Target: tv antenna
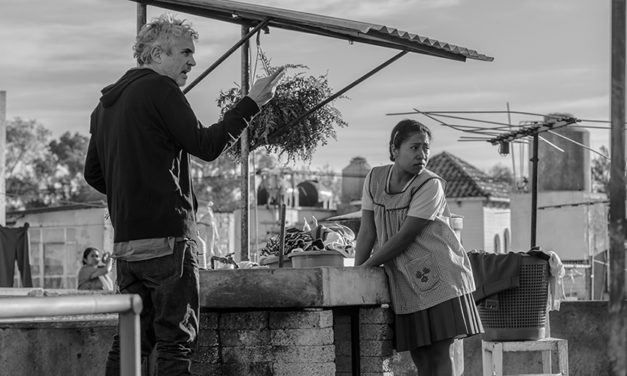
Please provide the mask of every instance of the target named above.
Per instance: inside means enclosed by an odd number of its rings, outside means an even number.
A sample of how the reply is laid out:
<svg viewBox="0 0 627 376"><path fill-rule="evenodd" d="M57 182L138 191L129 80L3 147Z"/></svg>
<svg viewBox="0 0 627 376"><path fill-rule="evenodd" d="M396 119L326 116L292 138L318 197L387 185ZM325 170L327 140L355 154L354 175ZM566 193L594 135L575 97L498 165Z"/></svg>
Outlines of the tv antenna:
<svg viewBox="0 0 627 376"><path fill-rule="evenodd" d="M543 141L552 147L563 152L563 150L540 135L544 133L551 133L569 141L604 158L609 159L607 156L583 144L555 132L557 129L585 122L590 123L608 123L610 121L585 119L581 119L565 114L542 114L530 112L511 111L507 102L507 111L423 111L413 108L413 112L390 113L386 115L411 115L420 114L434 121L438 124L470 135L459 136L459 142L487 142L498 147L499 154L508 156L511 152L511 145L520 143L525 144L531 142L533 155L530 157L532 178L531 195L531 248L537 247L537 228L538 164L539 160L538 151L539 141ZM508 123L466 117L465 114L477 115L496 114L508 114ZM511 114L541 117L543 120L531 121L523 121L518 125L511 125ZM485 124L487 126L477 126L465 124L457 124L446 122L440 118L451 119L456 121L473 122ZM610 129L609 127L595 126L580 126L580 128L591 128ZM513 171L516 178L515 162L512 154Z"/></svg>

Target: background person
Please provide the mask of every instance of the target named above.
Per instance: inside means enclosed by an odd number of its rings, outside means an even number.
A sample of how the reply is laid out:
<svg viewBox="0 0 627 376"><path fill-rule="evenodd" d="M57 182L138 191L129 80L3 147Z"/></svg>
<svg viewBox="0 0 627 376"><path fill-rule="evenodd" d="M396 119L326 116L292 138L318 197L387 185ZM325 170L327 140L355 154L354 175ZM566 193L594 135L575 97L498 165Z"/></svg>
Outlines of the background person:
<svg viewBox="0 0 627 376"><path fill-rule="evenodd" d="M190 154L209 162L216 159L230 143L237 139L260 108L272 98L283 70L256 81L247 96L243 98L214 125L206 127L199 122L180 88L184 85L191 70L196 64L194 56L197 33L188 23L168 15L163 15L140 28L133 50L139 66L130 69L115 83L104 88L99 103L91 114L90 139L85 166L85 179L92 187L105 194L114 231L114 255L116 259L117 282L120 292L138 294L142 299L141 326L142 356L146 359L156 345L158 374L167 376L190 375L190 358L199 328L198 232L196 220L197 202L193 189L190 171ZM120 369L119 338L116 334L107 360L106 375L118 375Z"/></svg>
<svg viewBox="0 0 627 376"><path fill-rule="evenodd" d="M207 212L202 216L198 222L199 232L199 238L205 245L204 253L200 259L204 259L204 269L209 268L208 261L214 256L221 256L217 243L219 240L219 235L215 215L213 209L214 204L213 201L209 201L206 206ZM202 261L200 265L203 265Z"/></svg>
<svg viewBox="0 0 627 376"><path fill-rule="evenodd" d="M420 376L444 375L457 375L454 364L454 340L481 333L483 329L472 294L475 288L470 262L463 247L448 223L449 213L444 192L444 180L426 168L430 154L431 132L427 127L417 121L403 120L396 125L391 134L389 145L390 159L394 164L372 168L366 177L362 197L362 216L360 229L356 241L355 265L376 266L383 264L388 279L393 310L395 314L395 331L394 346L397 351L409 351Z"/></svg>
<svg viewBox="0 0 627 376"><path fill-rule="evenodd" d="M113 291L114 286L109 274L112 268L112 260L111 255L107 252L104 253L101 258L100 252L97 248L89 247L84 250L82 258L82 266L78 274L78 290L96 290Z"/></svg>

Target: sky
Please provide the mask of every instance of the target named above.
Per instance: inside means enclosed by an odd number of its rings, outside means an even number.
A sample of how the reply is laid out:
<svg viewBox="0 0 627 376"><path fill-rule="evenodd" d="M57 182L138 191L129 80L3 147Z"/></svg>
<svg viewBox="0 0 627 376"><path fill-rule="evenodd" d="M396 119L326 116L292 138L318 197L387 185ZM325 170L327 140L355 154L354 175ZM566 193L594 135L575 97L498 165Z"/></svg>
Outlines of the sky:
<svg viewBox="0 0 627 376"><path fill-rule="evenodd" d="M512 158L499 155L497 147L484 141L461 142L459 137L468 135L443 126L423 115L387 115L418 109L422 111L506 111L508 103L511 110L538 114L569 113L580 119L610 120L610 54L611 22L610 1L576 0L472 0L319 0L315 1L261 0L259 4L384 25L471 49L495 58L493 62L470 60L462 62L410 53L346 93L347 98L333 102L349 127L336 129L338 138L318 148L309 166L315 168L328 165L338 172L347 166L352 158L361 156L372 166L389 163L387 146L392 128L401 119L410 118L423 122L433 130L432 155L446 151L485 171L498 164L512 167ZM0 89L7 92L7 121L18 117L37 120L57 137L65 132L89 134L89 115L97 102L102 88L113 82L135 63L132 53L136 24L136 2L122 0L2 0L0 7L0 45L4 48L0 63ZM391 49L271 28L270 34L261 34L261 47L275 65L305 64L312 75L326 74L331 87L338 91L397 53ZM196 46L196 66L189 75L188 84L240 39L240 26L175 12L177 16L190 20L200 36ZM217 121L219 110L215 102L221 89L227 89L240 82L240 54L236 53L186 95L201 122L210 124ZM538 121L541 117L500 114L490 115L474 114L462 115L476 119L520 124L525 121ZM589 129L592 149L610 145L609 129ZM148 20L167 10L148 6ZM253 41L252 54L254 67L256 49ZM581 126L606 124L581 122Z"/></svg>

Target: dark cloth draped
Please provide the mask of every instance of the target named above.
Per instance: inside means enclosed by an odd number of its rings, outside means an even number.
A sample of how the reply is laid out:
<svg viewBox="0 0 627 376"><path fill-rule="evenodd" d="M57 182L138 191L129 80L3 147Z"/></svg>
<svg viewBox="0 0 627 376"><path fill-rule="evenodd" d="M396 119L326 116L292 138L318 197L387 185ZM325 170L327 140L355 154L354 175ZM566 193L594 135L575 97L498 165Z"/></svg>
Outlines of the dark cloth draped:
<svg viewBox="0 0 627 376"><path fill-rule="evenodd" d="M23 287L33 287L29 257L29 251L28 222L23 227L11 228L0 226L0 287L13 287L16 260L20 273Z"/></svg>

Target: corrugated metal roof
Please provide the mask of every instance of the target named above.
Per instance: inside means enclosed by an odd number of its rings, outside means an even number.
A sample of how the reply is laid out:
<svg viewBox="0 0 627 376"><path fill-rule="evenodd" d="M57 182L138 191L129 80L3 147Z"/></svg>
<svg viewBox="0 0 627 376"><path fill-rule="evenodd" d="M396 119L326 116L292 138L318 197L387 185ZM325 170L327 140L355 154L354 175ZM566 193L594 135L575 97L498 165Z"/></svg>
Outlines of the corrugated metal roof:
<svg viewBox="0 0 627 376"><path fill-rule="evenodd" d="M479 197L509 199L509 192L508 185L504 183L496 181L485 173L461 159L447 152L442 152L430 158L428 164L427 168L434 172L447 181L445 194L447 198L464 198Z"/></svg>
<svg viewBox="0 0 627 376"><path fill-rule="evenodd" d="M270 17L269 27L291 30L391 48L456 60L465 61L466 58L492 62L493 58L473 50L400 30L386 26L320 15L228 0L130 0L140 3L237 24L256 24Z"/></svg>

